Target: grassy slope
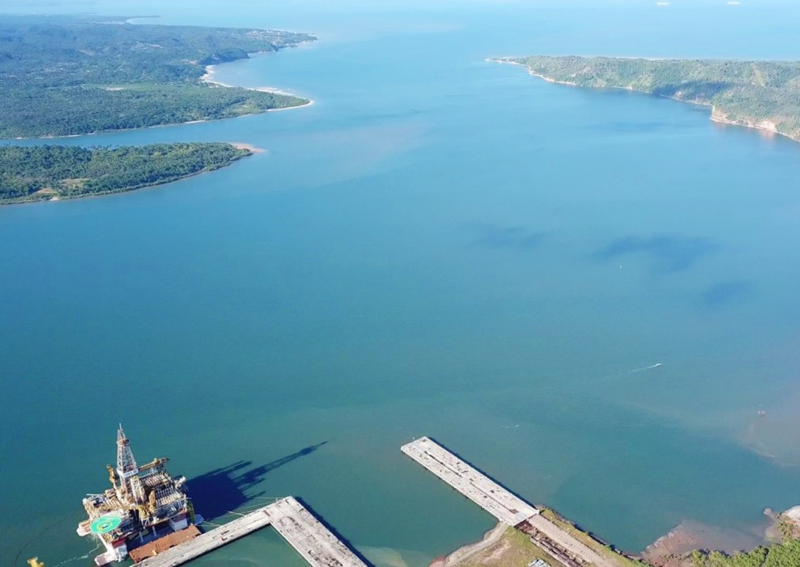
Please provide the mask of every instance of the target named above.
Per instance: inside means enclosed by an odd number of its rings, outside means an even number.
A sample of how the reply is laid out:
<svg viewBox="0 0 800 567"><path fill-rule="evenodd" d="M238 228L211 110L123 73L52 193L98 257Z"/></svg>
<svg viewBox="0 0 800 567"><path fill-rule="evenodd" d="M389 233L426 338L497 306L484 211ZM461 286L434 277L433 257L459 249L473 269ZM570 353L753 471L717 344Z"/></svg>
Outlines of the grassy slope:
<svg viewBox="0 0 800 567"><path fill-rule="evenodd" d="M558 563L539 547L530 542L530 538L525 534L508 526L499 541L493 545L459 563L459 567L526 567L536 559L541 559L552 565L558 565Z"/></svg>
<svg viewBox="0 0 800 567"><path fill-rule="evenodd" d="M559 515L551 509L542 506L538 506L543 516L595 551L613 560L621 567L642 567L644 564L637 560L632 559L617 552L577 526Z"/></svg>
<svg viewBox="0 0 800 567"><path fill-rule="evenodd" d="M524 533L508 526L498 542L458 563L459 567L526 567L536 559L543 559L551 566L561 565L545 551L530 541L530 537ZM646 564L619 554L590 535L563 518L548 508L539 507L545 517L597 552L611 559L620 567L645 567Z"/></svg>

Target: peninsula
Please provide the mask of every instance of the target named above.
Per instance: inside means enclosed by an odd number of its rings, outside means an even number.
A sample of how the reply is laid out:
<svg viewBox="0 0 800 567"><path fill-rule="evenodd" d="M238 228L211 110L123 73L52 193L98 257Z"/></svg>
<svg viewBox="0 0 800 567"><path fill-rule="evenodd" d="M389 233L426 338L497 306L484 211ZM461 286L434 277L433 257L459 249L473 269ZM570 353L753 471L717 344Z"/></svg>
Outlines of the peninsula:
<svg viewBox="0 0 800 567"><path fill-rule="evenodd" d="M215 64L248 58L250 53L274 51L316 39L312 35L270 30L129 24L128 19L90 16L1 16L0 21L0 138L20 138L70 136L227 118L301 106L310 101L285 93L212 84L206 80L207 69ZM223 167L259 150L245 144L210 143L171 143L130 147L90 148L47 146L0 146L0 204L69 199L121 192L166 183Z"/></svg>
<svg viewBox="0 0 800 567"><path fill-rule="evenodd" d="M251 155L253 151L240 145L221 143L172 143L130 147L108 148L90 148L55 146L0 146L0 204L11 204L35 201L69 199L115 193L166 183L226 166L243 157Z"/></svg>
<svg viewBox="0 0 800 567"><path fill-rule="evenodd" d="M776 61L700 60L663 60L593 57L562 56L558 57L534 56L519 58L500 58L492 61L525 65L531 74L549 81L575 86L599 88L617 88L642 92L711 107L711 119L718 122L754 128L779 134L800 142L800 62Z"/></svg>
<svg viewBox="0 0 800 567"><path fill-rule="evenodd" d="M305 105L308 100L287 94L212 84L202 80L209 65L249 58L249 53L274 51L315 40L313 35L272 30L130 24L127 19L90 16L1 16L0 21L0 138L16 138L66 136L228 118Z"/></svg>

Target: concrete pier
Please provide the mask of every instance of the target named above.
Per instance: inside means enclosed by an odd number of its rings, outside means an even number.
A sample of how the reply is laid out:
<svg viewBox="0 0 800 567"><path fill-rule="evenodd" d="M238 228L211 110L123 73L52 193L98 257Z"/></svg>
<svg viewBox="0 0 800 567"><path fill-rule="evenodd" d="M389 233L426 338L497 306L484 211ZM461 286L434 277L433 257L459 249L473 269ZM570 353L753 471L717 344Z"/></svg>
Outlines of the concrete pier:
<svg viewBox="0 0 800 567"><path fill-rule="evenodd" d="M157 555L137 563L135 567L177 567L264 527L271 525L314 567L367 567L363 562L293 497L288 497L259 509Z"/></svg>
<svg viewBox="0 0 800 567"><path fill-rule="evenodd" d="M542 549L563 567L620 567L615 555L605 557L541 514L539 510L513 494L426 436L401 447L401 451L488 512L500 521L531 536L531 542Z"/></svg>
<svg viewBox="0 0 800 567"><path fill-rule="evenodd" d="M480 506L500 521L514 527L538 514L538 510L496 483L427 437L423 437L403 446L400 450L462 494Z"/></svg>
<svg viewBox="0 0 800 567"><path fill-rule="evenodd" d="M330 567L366 567L363 562L294 498L287 498L274 504L270 512L273 518L272 526L278 531L295 550L303 556L310 565Z"/></svg>

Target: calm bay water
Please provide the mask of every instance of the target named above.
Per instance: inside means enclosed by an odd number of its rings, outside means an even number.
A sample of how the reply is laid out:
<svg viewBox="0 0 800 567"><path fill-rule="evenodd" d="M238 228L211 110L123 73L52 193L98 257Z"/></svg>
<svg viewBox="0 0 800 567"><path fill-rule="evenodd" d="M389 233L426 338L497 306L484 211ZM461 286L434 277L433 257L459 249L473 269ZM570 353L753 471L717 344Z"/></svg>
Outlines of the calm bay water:
<svg viewBox="0 0 800 567"><path fill-rule="evenodd" d="M37 554L50 565L87 565L91 545L74 535L83 495L106 487L104 464L114 459L114 427L122 420L140 460L170 455L174 472L187 475L199 512L216 522L230 509L247 509L278 495L297 494L375 564L419 566L481 535L493 521L401 455L398 446L416 436L433 435L533 502L546 503L621 548L637 551L685 519L735 528L758 523L763 508L800 505L798 280L797 243L800 236L800 144L708 122L708 110L631 93L587 91L546 84L513 66L487 63L485 57L536 53L670 57L800 58L800 8L787 2L676 2L664 9L647 2L346 2L237 2L187 3L126 2L34 7L0 2L5 11L97 11L110 14L160 14L163 23L273 27L318 33L319 43L222 66L216 76L225 83L283 88L315 99L311 108L218 122L62 140L57 143L93 145L188 140L244 141L268 150L227 169L151 190L104 198L0 208L0 511L0 565ZM199 561L205 565L302 565L280 538L267 530Z"/></svg>

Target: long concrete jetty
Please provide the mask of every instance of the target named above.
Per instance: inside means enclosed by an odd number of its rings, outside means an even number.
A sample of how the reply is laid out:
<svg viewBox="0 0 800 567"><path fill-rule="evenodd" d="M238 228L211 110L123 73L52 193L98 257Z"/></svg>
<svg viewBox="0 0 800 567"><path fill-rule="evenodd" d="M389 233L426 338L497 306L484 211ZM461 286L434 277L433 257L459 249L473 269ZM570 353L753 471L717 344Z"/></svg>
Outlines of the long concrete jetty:
<svg viewBox="0 0 800 567"><path fill-rule="evenodd" d="M170 549L156 556L150 557L136 564L135 567L177 567L264 527L272 525L306 560L312 567L367 567L362 561L293 497L288 497L259 509Z"/></svg>
<svg viewBox="0 0 800 567"><path fill-rule="evenodd" d="M366 567L363 562L294 498L287 498L273 504L270 514L274 517L272 525L306 560L310 565L330 567Z"/></svg>
<svg viewBox="0 0 800 567"><path fill-rule="evenodd" d="M540 513L537 509L513 494L427 437L423 437L401 447L401 451L427 469L462 494L480 506L500 521L514 527Z"/></svg>
<svg viewBox="0 0 800 567"><path fill-rule="evenodd" d="M552 521L541 515L539 510L501 486L476 469L460 459L428 437L423 437L401 447L401 451L488 512L501 522L513 527L531 536L531 542L537 545L564 567L582 567L586 565L597 567L620 567L618 562L597 552Z"/></svg>

